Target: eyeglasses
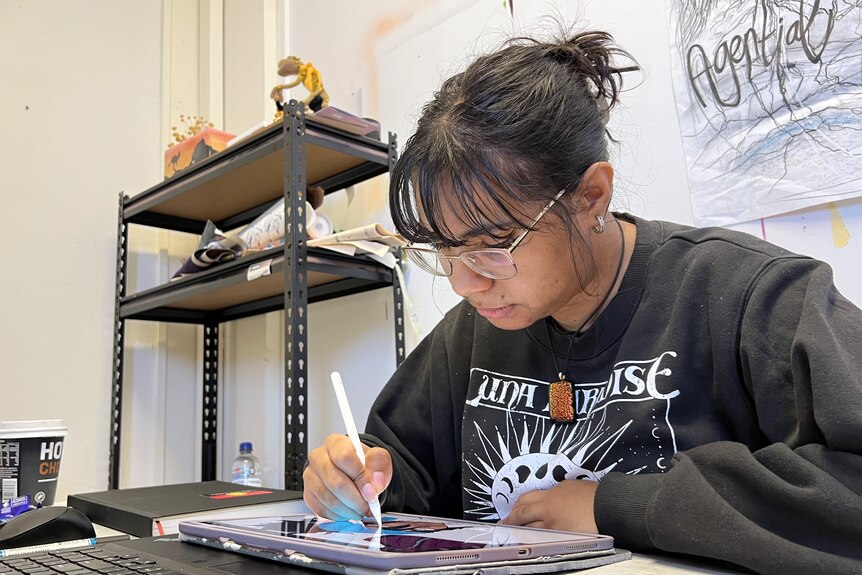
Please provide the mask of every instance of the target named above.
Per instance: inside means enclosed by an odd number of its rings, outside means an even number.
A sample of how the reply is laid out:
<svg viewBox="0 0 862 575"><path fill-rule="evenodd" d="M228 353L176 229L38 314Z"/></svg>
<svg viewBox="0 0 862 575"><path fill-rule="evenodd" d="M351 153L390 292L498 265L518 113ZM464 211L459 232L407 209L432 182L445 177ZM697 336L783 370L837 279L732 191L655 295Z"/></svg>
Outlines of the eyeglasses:
<svg viewBox="0 0 862 575"><path fill-rule="evenodd" d="M456 255L446 255L435 249L415 246L409 246L402 249L408 258L423 270L437 276L447 277L452 275L454 267L454 261L459 260L469 268L478 274L491 279L500 280L513 278L517 273L517 268L512 255L514 250L561 196L565 193L566 189L562 189L553 198L512 243L508 248L487 248L466 250Z"/></svg>

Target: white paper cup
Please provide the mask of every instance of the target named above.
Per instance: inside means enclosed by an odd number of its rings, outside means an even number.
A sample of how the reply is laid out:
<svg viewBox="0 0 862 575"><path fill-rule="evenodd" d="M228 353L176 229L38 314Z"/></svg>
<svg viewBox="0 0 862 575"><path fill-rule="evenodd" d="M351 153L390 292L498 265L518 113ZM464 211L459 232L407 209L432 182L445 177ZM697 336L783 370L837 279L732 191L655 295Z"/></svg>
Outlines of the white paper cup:
<svg viewBox="0 0 862 575"><path fill-rule="evenodd" d="M4 500L29 494L32 503L40 503L44 505L53 505L55 497L65 436L68 430L61 420L0 421L0 486Z"/></svg>

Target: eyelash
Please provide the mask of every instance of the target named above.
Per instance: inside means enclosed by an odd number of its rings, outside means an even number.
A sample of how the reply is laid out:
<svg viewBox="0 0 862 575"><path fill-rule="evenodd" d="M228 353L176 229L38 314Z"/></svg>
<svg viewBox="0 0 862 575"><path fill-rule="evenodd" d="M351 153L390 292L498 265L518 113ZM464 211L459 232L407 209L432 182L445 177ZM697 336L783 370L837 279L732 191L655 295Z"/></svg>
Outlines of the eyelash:
<svg viewBox="0 0 862 575"><path fill-rule="evenodd" d="M486 244L487 247L491 248L506 249L512 244L517 234L513 231L505 235L497 236L491 236L499 242L495 244Z"/></svg>

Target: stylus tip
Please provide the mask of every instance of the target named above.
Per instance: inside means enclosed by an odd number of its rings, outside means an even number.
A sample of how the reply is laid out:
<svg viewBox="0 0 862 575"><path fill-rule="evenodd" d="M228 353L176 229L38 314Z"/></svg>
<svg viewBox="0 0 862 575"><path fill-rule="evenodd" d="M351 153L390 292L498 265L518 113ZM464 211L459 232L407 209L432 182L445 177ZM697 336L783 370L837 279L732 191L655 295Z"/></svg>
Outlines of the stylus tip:
<svg viewBox="0 0 862 575"><path fill-rule="evenodd" d="M376 498L368 503L372 514L377 523L379 529L382 527L382 521L381 506L378 499Z"/></svg>

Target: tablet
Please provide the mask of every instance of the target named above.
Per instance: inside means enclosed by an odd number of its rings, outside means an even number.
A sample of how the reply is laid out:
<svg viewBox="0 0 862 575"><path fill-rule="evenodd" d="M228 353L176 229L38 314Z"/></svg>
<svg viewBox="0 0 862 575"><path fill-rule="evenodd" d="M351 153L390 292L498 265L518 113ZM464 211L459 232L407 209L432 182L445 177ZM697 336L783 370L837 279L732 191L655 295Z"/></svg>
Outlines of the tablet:
<svg viewBox="0 0 862 575"><path fill-rule="evenodd" d="M521 527L417 515L386 513L380 529L373 519L362 522L321 520L310 514L260 518L196 521L182 521L179 525L180 539L195 543L212 544L217 542L222 548L239 552L244 548L284 555L299 553L312 559L383 570L523 560L556 555L570 555L600 551L613 552L613 538L609 536Z"/></svg>

